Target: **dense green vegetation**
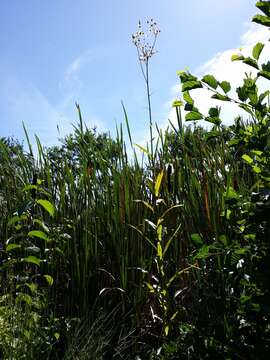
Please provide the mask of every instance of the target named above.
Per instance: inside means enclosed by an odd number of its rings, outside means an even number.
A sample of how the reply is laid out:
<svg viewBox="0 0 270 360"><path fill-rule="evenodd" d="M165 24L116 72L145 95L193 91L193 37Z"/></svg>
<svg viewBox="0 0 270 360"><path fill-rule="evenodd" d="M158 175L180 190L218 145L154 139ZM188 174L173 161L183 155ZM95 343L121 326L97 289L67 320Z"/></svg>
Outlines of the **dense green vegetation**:
<svg viewBox="0 0 270 360"><path fill-rule="evenodd" d="M72 134L66 137L59 146L44 148L36 137L38 151L36 156L26 133L28 149L12 139L0 139L0 235L0 357L6 359L267 359L270 352L270 225L270 120L269 91L260 92L256 83L262 76L270 81L270 62L262 64L259 59L264 45L259 43L254 46L251 56L235 55L232 60L242 62L256 70L256 75L247 74L233 96L230 84L226 80L219 82L210 74L200 79L187 72L179 72L184 100L174 102L178 125L164 131L158 129L158 137L153 140L151 105L148 87L150 126L150 139L148 148L137 147L133 143L125 110L126 126L133 155L129 159L121 125L116 139L87 128L84 124L78 104L79 121ZM233 126L222 126L222 107L211 108L206 116L202 114L192 99L192 89L202 88L213 93L213 98L225 102L236 102L247 114L246 118L237 117ZM253 20L263 26L270 26L270 1L261 1L256 4L263 14L255 16ZM190 127L183 125L181 113L184 106L186 121L205 120L213 125L209 131L195 124Z"/></svg>

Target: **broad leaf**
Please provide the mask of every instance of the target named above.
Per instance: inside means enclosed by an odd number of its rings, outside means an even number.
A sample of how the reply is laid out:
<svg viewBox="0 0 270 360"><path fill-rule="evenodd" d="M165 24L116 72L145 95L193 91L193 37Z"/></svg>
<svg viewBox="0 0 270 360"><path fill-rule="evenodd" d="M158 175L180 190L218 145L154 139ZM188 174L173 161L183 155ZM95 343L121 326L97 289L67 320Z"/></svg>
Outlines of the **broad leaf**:
<svg viewBox="0 0 270 360"><path fill-rule="evenodd" d="M186 91L192 90L198 88L202 88L202 85L200 81L188 81L182 84L182 90L183 92Z"/></svg>
<svg viewBox="0 0 270 360"><path fill-rule="evenodd" d="M238 199L238 195L236 191L230 186L226 191L224 195L225 196L225 200L229 201L228 200Z"/></svg>
<svg viewBox="0 0 270 360"><path fill-rule="evenodd" d="M185 120L188 121L194 121L203 119L203 115L201 113L193 111L189 112L187 115L186 113Z"/></svg>
<svg viewBox="0 0 270 360"><path fill-rule="evenodd" d="M204 245L204 243L200 235L201 234L196 233L192 233L194 234L191 234L191 239L193 243L196 247L200 247Z"/></svg>
<svg viewBox="0 0 270 360"><path fill-rule="evenodd" d="M253 49L252 54L255 59L258 60L262 51L264 47L264 44L263 44L259 42L253 47Z"/></svg>
<svg viewBox="0 0 270 360"><path fill-rule="evenodd" d="M230 101L230 98L224 95L217 93L218 94L214 94L211 98L223 101Z"/></svg>
<svg viewBox="0 0 270 360"><path fill-rule="evenodd" d="M253 22L269 27L270 27L270 17L262 15L255 15L252 19Z"/></svg>
<svg viewBox="0 0 270 360"><path fill-rule="evenodd" d="M48 275L44 275L44 277L46 280L49 286L52 286L54 281L52 276Z"/></svg>
<svg viewBox="0 0 270 360"><path fill-rule="evenodd" d="M249 164L252 164L253 163L253 159L249 156L247 154L243 154L245 155L242 155L242 159Z"/></svg>
<svg viewBox="0 0 270 360"><path fill-rule="evenodd" d="M29 256L23 259L23 261L27 263L36 264L34 265L40 266L41 260L34 256Z"/></svg>
<svg viewBox="0 0 270 360"><path fill-rule="evenodd" d="M36 237L44 240L47 241L49 240L48 236L42 231L38 230L33 230L29 232L28 235L30 237Z"/></svg>
<svg viewBox="0 0 270 360"><path fill-rule="evenodd" d="M209 110L209 116L212 117L219 117L220 111L220 107L211 107Z"/></svg>
<svg viewBox="0 0 270 360"><path fill-rule="evenodd" d="M257 69L259 69L259 67L257 61L249 57L248 57L244 59L243 62L244 63Z"/></svg>
<svg viewBox="0 0 270 360"><path fill-rule="evenodd" d="M256 3L256 7L260 9L266 16L270 17L270 2L268 1L259 1Z"/></svg>
<svg viewBox="0 0 270 360"><path fill-rule="evenodd" d="M231 56L231 61L239 61L244 59L244 56L241 54L235 54Z"/></svg>
<svg viewBox="0 0 270 360"><path fill-rule="evenodd" d="M223 134L219 131L213 130L209 132L207 132L204 136L205 140L207 141L214 138L219 137Z"/></svg>
<svg viewBox="0 0 270 360"><path fill-rule="evenodd" d="M19 244L8 244L6 247L6 251L8 252L13 250L16 249L21 248L21 245Z"/></svg>
<svg viewBox="0 0 270 360"><path fill-rule="evenodd" d="M270 72L266 71L260 71L259 70L258 75L263 77L269 80L270 80Z"/></svg>
<svg viewBox="0 0 270 360"><path fill-rule="evenodd" d="M256 165L255 165L253 166L252 167L253 171L258 174L262 172L261 168Z"/></svg>
<svg viewBox="0 0 270 360"><path fill-rule="evenodd" d="M219 83L219 85L226 94L231 90L231 86L229 82L225 81L221 81L223 82Z"/></svg>
<svg viewBox="0 0 270 360"><path fill-rule="evenodd" d="M218 81L216 80L214 76L210 75L205 75L202 79L202 81L209 85L211 87L215 89L216 89L218 85Z"/></svg>
<svg viewBox="0 0 270 360"><path fill-rule="evenodd" d="M203 245L195 256L195 259L204 259L208 257L209 253L209 246L205 245Z"/></svg>
<svg viewBox="0 0 270 360"><path fill-rule="evenodd" d="M218 117L205 117L205 118L204 120L208 122L212 123L218 126L222 123L221 119Z"/></svg>
<svg viewBox="0 0 270 360"><path fill-rule="evenodd" d="M55 211L54 205L50 202L50 201L42 199L38 199L40 200L37 200L37 203L43 207L53 218Z"/></svg>
<svg viewBox="0 0 270 360"><path fill-rule="evenodd" d="M184 91L186 92L183 92L183 98L187 103L192 105L194 104L194 100L192 99L189 92L188 91Z"/></svg>

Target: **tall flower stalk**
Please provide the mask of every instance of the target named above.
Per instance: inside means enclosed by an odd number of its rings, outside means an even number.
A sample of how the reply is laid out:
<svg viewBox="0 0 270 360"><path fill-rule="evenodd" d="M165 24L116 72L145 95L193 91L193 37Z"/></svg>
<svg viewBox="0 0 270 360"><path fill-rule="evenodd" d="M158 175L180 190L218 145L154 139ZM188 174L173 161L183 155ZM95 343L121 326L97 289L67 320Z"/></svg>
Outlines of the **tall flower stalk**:
<svg viewBox="0 0 270 360"><path fill-rule="evenodd" d="M143 77L145 81L147 94L148 108L149 119L150 127L150 138L151 156L153 160L153 122L152 117L151 94L150 90L149 67L149 62L152 57L156 52L155 47L158 34L159 36L160 31L158 27L156 22L152 19L147 21L148 29L147 34L143 31L141 22L139 20L138 27L138 31L132 34L132 43L136 46L138 57L139 62Z"/></svg>

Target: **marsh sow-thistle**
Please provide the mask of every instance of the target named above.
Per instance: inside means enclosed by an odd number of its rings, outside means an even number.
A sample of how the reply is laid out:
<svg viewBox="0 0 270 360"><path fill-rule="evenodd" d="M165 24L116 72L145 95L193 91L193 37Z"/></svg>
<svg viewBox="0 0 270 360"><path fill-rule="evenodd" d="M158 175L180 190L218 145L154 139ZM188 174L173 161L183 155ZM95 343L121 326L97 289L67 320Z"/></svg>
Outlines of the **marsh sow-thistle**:
<svg viewBox="0 0 270 360"><path fill-rule="evenodd" d="M145 34L145 33L142 28L141 21L139 21L138 26L138 31L133 34L132 35L132 39L133 43L136 47L138 52L138 57L140 62L146 62L156 53L155 48L156 41L157 37L160 32L160 30L158 27L156 21L155 23L153 19L147 21L148 27L149 25L148 34ZM152 35L152 41L148 43L147 38Z"/></svg>
<svg viewBox="0 0 270 360"><path fill-rule="evenodd" d="M151 98L149 76L149 61L151 57L156 53L155 48L157 37L160 32L156 22L152 19L147 21L148 26L149 26L147 35L143 30L140 20L138 26L138 31L132 35L132 43L136 46L137 52L142 74L146 84L148 107L149 122L150 134L151 156L153 159L154 150L153 143L152 117ZM150 38L151 40L147 42L147 38ZM154 160L151 165L154 167Z"/></svg>

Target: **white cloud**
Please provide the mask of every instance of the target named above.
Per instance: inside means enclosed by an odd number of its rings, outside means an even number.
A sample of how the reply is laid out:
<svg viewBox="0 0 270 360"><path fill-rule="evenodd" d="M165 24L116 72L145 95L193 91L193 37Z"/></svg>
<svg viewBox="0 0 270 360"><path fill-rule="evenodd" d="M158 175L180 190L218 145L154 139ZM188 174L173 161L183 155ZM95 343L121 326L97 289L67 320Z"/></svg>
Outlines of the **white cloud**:
<svg viewBox="0 0 270 360"><path fill-rule="evenodd" d="M241 51L246 57L251 55L253 46L259 41L266 44L261 56L260 61L264 62L268 60L266 55L270 53L270 44L268 40L270 36L269 32L267 28L259 27L254 24L250 24L240 39L238 48L230 49L218 53L208 61L197 68L194 72L194 74L200 77L206 74L213 74L219 82L225 80L230 82L233 90L234 89L241 85L246 72L250 73L251 72L255 74L256 70L240 62L231 62L231 56ZM233 119L238 115L245 114L246 117L248 115L236 105L227 103L222 103L219 101L211 99L211 93L201 89L195 89L192 93L195 103L202 113L207 114L208 110L211 106L222 106L221 116L223 121L228 124L233 122ZM181 86L179 84L172 86L172 91L174 94L174 99L179 97ZM176 123L175 109L171 109L169 112L168 118L174 123ZM266 81L262 80L258 83L261 89L266 88ZM234 90L229 95L235 95ZM167 120L163 125L167 124Z"/></svg>
<svg viewBox="0 0 270 360"><path fill-rule="evenodd" d="M8 128L10 133L10 124L12 127L12 131L17 135L22 133L22 122L24 122L27 129L32 140L34 140L34 134L38 134L43 145L53 145L57 142L59 135L57 129L58 126L60 131L60 136L63 136L72 130L71 121L67 116L56 107L52 105L46 96L32 83L26 80L23 81L14 75L10 74L3 79L1 94L5 100L3 103L4 105L4 112L6 113L9 120Z"/></svg>
<svg viewBox="0 0 270 360"><path fill-rule="evenodd" d="M65 71L64 76L65 81L69 81L72 79L76 79L79 71L83 68L82 67L86 65L92 58L92 52L89 50L87 50L87 51L83 53L76 58L75 58L73 62L68 65Z"/></svg>

